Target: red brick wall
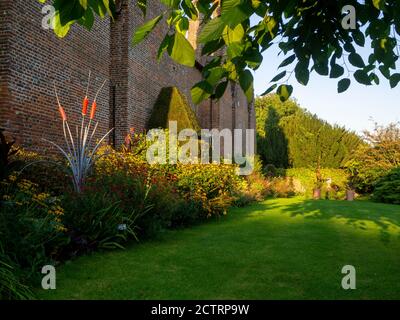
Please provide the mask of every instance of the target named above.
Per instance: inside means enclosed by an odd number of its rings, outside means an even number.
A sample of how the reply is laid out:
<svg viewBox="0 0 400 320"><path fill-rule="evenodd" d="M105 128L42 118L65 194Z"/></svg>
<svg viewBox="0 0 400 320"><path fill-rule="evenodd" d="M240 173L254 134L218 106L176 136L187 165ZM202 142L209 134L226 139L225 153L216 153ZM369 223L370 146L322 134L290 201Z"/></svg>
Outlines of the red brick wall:
<svg viewBox="0 0 400 320"><path fill-rule="evenodd" d="M1 10L2 17L6 16L9 21L6 27L8 31L8 45L5 57L1 56L1 64L7 62L8 76L5 85L2 81L2 92L9 92L9 98L1 97L0 126L4 127L22 144L29 148L38 150L49 145L41 140L45 138L61 142L62 136L60 129L61 125L53 88L54 80L58 88L61 101L70 119L69 123L75 127L80 111L80 106L85 90L89 69L93 75L90 91L93 98L95 88L98 88L104 79L109 79L109 21L105 20L96 22L91 33L75 25L65 39L58 39L51 30L42 29L41 23L44 16L41 12L41 4L37 1L15 0L5 11ZM109 109L109 91L107 85L98 98L98 118L100 122L99 133L103 133L108 129Z"/></svg>
<svg viewBox="0 0 400 320"><path fill-rule="evenodd" d="M115 142L120 144L131 126L139 130L144 129L155 101L162 87L175 85L183 92L198 115L200 125L204 128L221 128L248 127L249 118L248 107L241 90L236 89L233 100L230 86L219 102L206 101L197 106L193 105L190 98L190 87L202 78L198 69L181 66L175 63L166 54L158 64L156 58L158 47L166 31L161 23L144 42L134 47L130 45L132 34L144 21L141 13L131 1L124 0L122 10L113 23L108 20L97 20L91 32L75 25L65 39L58 39L52 31L42 29L41 22L44 16L41 12L41 5L36 1L12 0L1 0L0 5L0 78L0 126L5 127L17 138L19 143L34 150L40 150L49 147L41 138L51 139L62 143L61 123L58 113L52 83L56 81L60 97L73 126L78 123L82 99L86 88L88 71L92 71L90 94L93 99L95 91L105 78L109 81L98 98L99 136L115 125ZM148 0L148 20L161 12L162 6L158 0ZM234 101L241 101L234 109Z"/></svg>
<svg viewBox="0 0 400 320"><path fill-rule="evenodd" d="M0 3L0 121L1 119L0 126L9 126L9 123L7 119L11 117L9 105L11 99L8 84L10 77L9 67L10 61L9 50L11 34L11 17L9 14L12 3L12 0L2 0Z"/></svg>

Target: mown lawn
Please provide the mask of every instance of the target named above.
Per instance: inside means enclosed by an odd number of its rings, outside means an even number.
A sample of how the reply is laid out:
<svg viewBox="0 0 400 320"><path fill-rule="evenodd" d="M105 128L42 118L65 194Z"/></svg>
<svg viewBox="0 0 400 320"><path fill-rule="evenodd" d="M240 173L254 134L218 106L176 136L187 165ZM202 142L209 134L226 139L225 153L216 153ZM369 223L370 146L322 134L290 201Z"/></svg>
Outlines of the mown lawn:
<svg viewBox="0 0 400 320"><path fill-rule="evenodd" d="M40 299L356 299L400 299L400 206L373 203L366 201L347 202L343 201L314 201L295 198L291 199L272 199L249 207L231 210L228 216L216 221L182 230L166 232L157 240L132 245L125 250L105 252L82 257L57 269L57 289L50 291L38 289L37 293ZM341 286L341 268L346 264L354 265L357 273L357 289L344 291Z"/></svg>

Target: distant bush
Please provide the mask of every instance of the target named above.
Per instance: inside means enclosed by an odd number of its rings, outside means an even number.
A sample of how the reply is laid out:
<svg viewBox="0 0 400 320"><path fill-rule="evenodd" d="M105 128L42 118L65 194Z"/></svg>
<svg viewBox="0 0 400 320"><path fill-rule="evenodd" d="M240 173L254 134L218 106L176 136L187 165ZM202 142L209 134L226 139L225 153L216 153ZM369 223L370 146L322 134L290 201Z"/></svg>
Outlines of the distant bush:
<svg viewBox="0 0 400 320"><path fill-rule="evenodd" d="M276 177L271 180L270 189L271 194L275 197L281 197L286 198L294 196L297 194L294 184L293 178L291 177Z"/></svg>
<svg viewBox="0 0 400 320"><path fill-rule="evenodd" d="M192 199L200 203L206 216L217 216L222 214L226 214L227 209L231 206L239 189L241 178L236 174L237 166L226 164L201 164L181 165L177 165L176 176L177 189L184 198L188 199Z"/></svg>
<svg viewBox="0 0 400 320"><path fill-rule="evenodd" d="M295 189L296 193L304 194L310 197L315 186L316 174L314 170L307 168L290 168L292 169L287 169L285 173L287 177L292 177L294 180ZM327 190L327 186L326 181L329 177L332 181L330 191L329 189L330 195L327 197L335 197L334 195L341 197L344 193L347 187L348 179L348 175L345 170L339 169L335 169L323 168L319 170L321 171L322 178L325 182L322 187L322 193L326 194Z"/></svg>
<svg viewBox="0 0 400 320"><path fill-rule="evenodd" d="M267 177L274 177L279 176L278 169L272 164L268 164L264 167L263 174Z"/></svg>
<svg viewBox="0 0 400 320"><path fill-rule="evenodd" d="M234 202L234 206L242 207L256 201L261 201L265 199L273 194L271 188L271 181L259 173L254 172L246 177L240 182L242 187L238 188L237 195Z"/></svg>
<svg viewBox="0 0 400 320"><path fill-rule="evenodd" d="M362 145L357 149L352 158L346 163L346 167L350 175L350 181L359 193L370 193L374 191L374 185L380 178L385 176L390 170L400 165L400 123L393 123L386 126L382 126L376 125L373 131L364 131L364 137L368 144Z"/></svg>
<svg viewBox="0 0 400 320"><path fill-rule="evenodd" d="M399 167L392 170L386 175L382 177L376 182L372 196L373 201L396 204L400 204L400 167Z"/></svg>
<svg viewBox="0 0 400 320"><path fill-rule="evenodd" d="M281 102L278 95L274 94L270 94L256 99L255 103L257 140L257 151L261 155L264 165L272 164L278 168L288 168L317 167L318 163L322 167L339 168L349 159L358 145L362 144L362 140L356 134L336 125L331 125L299 106L295 100L289 100L285 102Z"/></svg>

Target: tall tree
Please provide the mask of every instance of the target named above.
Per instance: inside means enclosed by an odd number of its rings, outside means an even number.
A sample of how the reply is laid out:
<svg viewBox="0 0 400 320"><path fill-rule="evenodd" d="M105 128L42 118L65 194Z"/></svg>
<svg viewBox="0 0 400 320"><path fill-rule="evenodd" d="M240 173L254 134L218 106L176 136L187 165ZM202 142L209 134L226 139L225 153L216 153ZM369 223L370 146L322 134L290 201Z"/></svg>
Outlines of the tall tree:
<svg viewBox="0 0 400 320"><path fill-rule="evenodd" d="M277 95L271 94L264 97L256 98L255 109L256 109L257 139L257 149L265 164L272 164L278 167L308 167L315 168L319 167L332 168L337 168L341 167L349 160L356 149L362 142L360 138L355 133L347 131L346 129L337 125L333 126L302 108L292 99L282 103Z"/></svg>
<svg viewBox="0 0 400 320"><path fill-rule="evenodd" d="M376 124L374 130L364 132L364 138L367 143L360 146L356 151L353 156L346 164L346 166L350 172L352 182L359 192L372 192L374 184L380 178L387 174L392 169L400 167L400 123L392 123L385 126L383 126Z"/></svg>

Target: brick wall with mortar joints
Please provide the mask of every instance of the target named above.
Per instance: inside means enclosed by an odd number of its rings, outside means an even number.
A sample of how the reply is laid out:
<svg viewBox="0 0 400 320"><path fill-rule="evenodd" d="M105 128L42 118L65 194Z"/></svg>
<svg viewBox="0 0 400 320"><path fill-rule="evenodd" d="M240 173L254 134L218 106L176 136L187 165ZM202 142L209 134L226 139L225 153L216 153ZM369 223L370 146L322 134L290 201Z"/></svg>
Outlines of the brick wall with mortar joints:
<svg viewBox="0 0 400 320"><path fill-rule="evenodd" d="M58 39L51 30L42 30L41 23L43 17L40 4L36 2L2 0L2 22L0 32L1 57L0 64L1 85L0 98L1 105L0 126L6 127L17 139L19 143L37 150L49 146L40 139L49 138L62 143L61 124L52 87L53 80L57 82L61 99L73 125L78 123L80 103L85 91L88 69L92 71L93 77L90 91L91 97L104 79L110 80L98 98L98 118L100 123L98 136L106 131L113 123L111 115L114 111L117 143L121 143L125 134L132 126L139 130L144 128L161 87L175 85L185 94L196 113L203 128L232 128L232 99L228 90L220 100L215 102L205 101L196 107L190 100L190 87L202 77L197 69L185 67L177 64L165 55L160 63L156 62L156 51L166 31L161 25L141 44L133 48L129 47L132 33L144 20L138 9L125 2L125 12L120 15L115 23L111 23L108 19L97 21L91 32L75 25L65 39ZM147 19L161 12L162 6L157 0L150 0Z"/></svg>
<svg viewBox="0 0 400 320"><path fill-rule="evenodd" d="M42 138L50 139L62 144L63 138L60 119L53 88L53 81L57 85L61 101L69 117L69 121L75 131L74 125L79 123L81 103L84 95L89 69L93 74L90 90L91 98L104 79L109 79L109 20L96 21L92 31L87 31L79 26L73 26L71 32L63 39L58 39L51 30L42 29L42 20L44 16L41 11L41 4L37 1L14 0L12 5L7 9L5 14L11 20L7 28L10 32L9 45L7 49L8 71L9 75L6 86L11 98L7 102L2 96L1 101L1 109L7 109L6 114L0 113L0 126L5 127L16 138L18 143L34 150L53 149ZM107 87L98 97L98 109L97 118L100 122L98 136L108 130L109 108L109 93Z"/></svg>

